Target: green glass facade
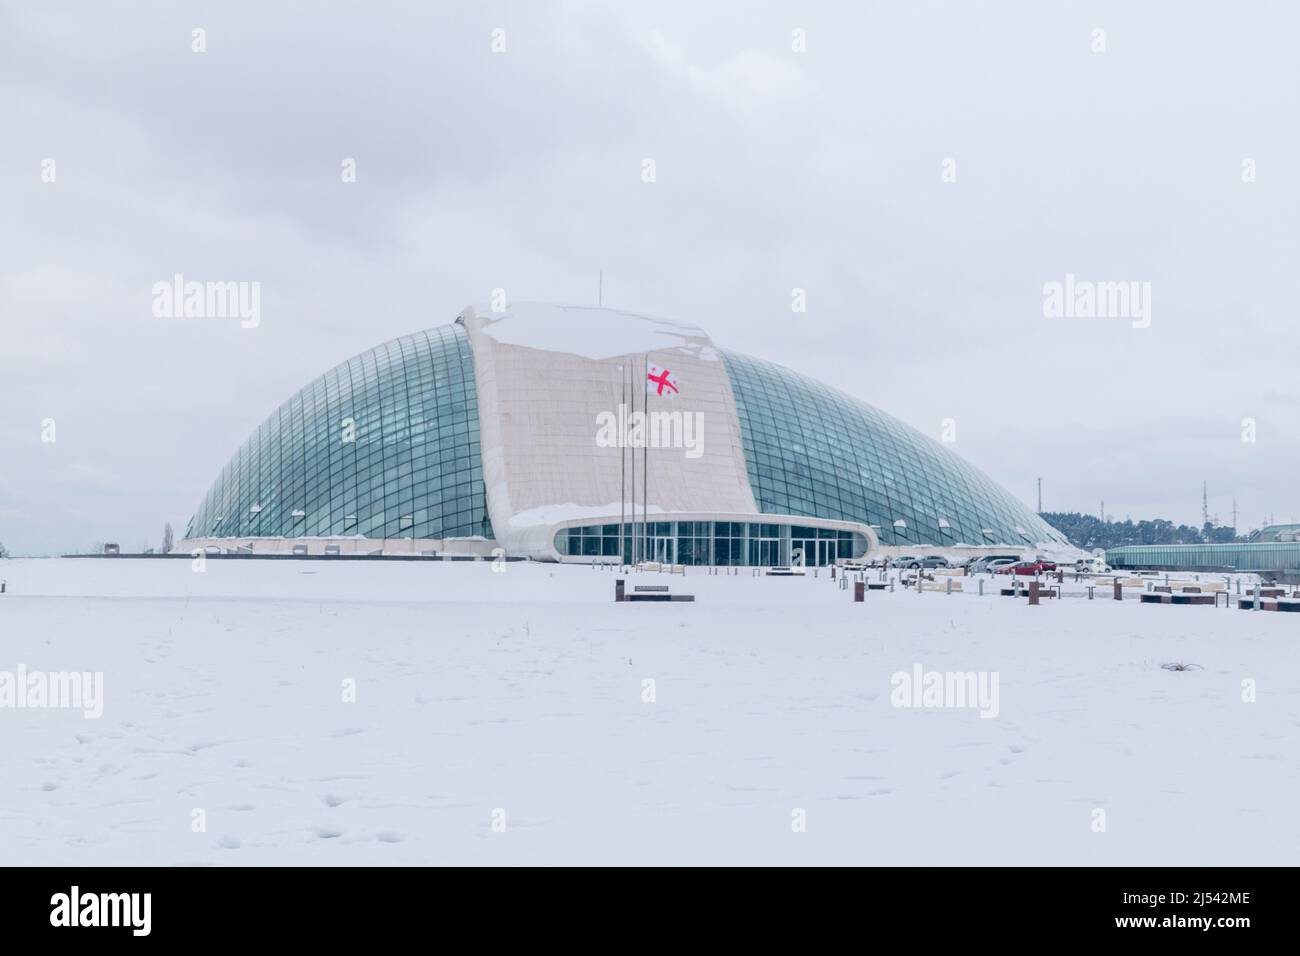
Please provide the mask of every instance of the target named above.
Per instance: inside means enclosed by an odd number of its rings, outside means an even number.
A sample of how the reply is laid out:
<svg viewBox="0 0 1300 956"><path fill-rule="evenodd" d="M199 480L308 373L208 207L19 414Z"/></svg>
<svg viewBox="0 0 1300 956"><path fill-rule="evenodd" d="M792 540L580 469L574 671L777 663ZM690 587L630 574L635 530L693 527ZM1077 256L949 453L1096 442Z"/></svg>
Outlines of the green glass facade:
<svg viewBox="0 0 1300 956"><path fill-rule="evenodd" d="M629 560L634 553L645 555L647 560L686 565L747 566L827 565L839 560L862 557L866 553L868 541L864 534L842 530L773 523L706 521L653 521L648 524L625 522L622 554ZM563 529L556 534L555 545L561 555L616 559L619 555L619 523Z"/></svg>
<svg viewBox="0 0 1300 956"><path fill-rule="evenodd" d="M1271 573L1300 573L1300 542L1272 542L1267 543L1165 545L1137 545L1114 548L1106 551L1106 561L1112 568L1131 570L1186 570L1260 572Z"/></svg>
<svg viewBox="0 0 1300 956"><path fill-rule="evenodd" d="M452 324L395 339L340 364L295 394L257 428L224 467L192 518L186 538L361 536L371 538L408 538L491 537L480 455L480 434L472 358L465 331Z"/></svg>
<svg viewBox="0 0 1300 956"><path fill-rule="evenodd" d="M750 481L761 512L852 521L874 526L882 546L1006 545L1030 547L1039 542L1068 543L1063 535L973 467L938 443L868 404L777 365L725 350L723 354L735 394Z"/></svg>

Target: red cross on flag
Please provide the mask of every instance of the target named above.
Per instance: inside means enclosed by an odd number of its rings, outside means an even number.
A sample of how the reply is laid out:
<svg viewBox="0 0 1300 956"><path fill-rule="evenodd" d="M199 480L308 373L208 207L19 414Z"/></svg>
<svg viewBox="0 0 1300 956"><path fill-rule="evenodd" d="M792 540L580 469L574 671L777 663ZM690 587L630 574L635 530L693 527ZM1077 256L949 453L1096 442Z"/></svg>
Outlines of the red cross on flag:
<svg viewBox="0 0 1300 956"><path fill-rule="evenodd" d="M677 382L668 369L652 364L648 366L647 380L656 386L658 396L671 398L679 392Z"/></svg>

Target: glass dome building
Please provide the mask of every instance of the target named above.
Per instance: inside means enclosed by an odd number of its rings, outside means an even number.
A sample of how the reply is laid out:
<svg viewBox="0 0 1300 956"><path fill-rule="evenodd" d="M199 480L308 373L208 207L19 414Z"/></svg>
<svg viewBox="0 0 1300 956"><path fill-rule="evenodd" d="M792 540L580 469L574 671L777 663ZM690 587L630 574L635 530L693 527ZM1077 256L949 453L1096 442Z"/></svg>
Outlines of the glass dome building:
<svg viewBox="0 0 1300 956"><path fill-rule="evenodd" d="M469 307L454 323L394 339L336 366L289 398L253 432L219 473L190 520L187 544L256 551L502 554L563 562L644 558L682 564L822 564L872 553L948 553L977 548L1027 553L1070 550L1065 538L1014 497L942 445L863 401L772 363L716 348L701 329L612 310L523 305L499 312ZM638 412L650 437L656 422L697 424L699 441L688 447L634 435ZM601 443L597 423L618 420L617 440Z"/></svg>

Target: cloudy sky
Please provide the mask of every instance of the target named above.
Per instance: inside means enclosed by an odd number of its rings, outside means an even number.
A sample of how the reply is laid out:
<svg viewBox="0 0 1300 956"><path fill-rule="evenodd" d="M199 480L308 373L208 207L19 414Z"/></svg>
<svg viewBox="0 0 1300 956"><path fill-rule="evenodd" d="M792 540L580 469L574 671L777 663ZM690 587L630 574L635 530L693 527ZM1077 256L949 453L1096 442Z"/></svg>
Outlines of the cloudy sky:
<svg viewBox="0 0 1300 956"><path fill-rule="evenodd" d="M1042 475L1045 508L1199 522L1202 479L1224 524L1238 500L1243 528L1300 515L1300 392L1295 280L1300 253L1300 13L1294 3L670 3L220 3L0 4L0 540L15 553L52 554L104 541L156 546L166 520L181 530L213 477L244 437L289 394L336 362L399 334L443 322L502 287L510 298L594 305L602 269L605 304L700 323L718 343L814 374L940 438L943 419L955 422L956 450L1032 505ZM195 280L260 282L260 322L154 317L152 286L178 273ZM1045 316L1044 286L1069 274L1085 281L1150 283L1150 320ZM792 310L792 289L806 289L806 312Z"/></svg>

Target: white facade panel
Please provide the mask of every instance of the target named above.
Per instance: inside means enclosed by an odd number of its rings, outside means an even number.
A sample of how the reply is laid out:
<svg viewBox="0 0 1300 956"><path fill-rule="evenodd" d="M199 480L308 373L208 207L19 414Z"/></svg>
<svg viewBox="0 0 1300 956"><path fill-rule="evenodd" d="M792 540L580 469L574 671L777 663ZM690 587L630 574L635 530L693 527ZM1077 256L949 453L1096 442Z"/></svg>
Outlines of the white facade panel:
<svg viewBox="0 0 1300 956"><path fill-rule="evenodd" d="M554 529L577 518L616 522L635 482L638 512L647 500L649 514L758 513L748 477L731 379L707 335L697 328L616 310L524 304L499 312L471 306L458 319L469 333L474 362L488 508L497 539L509 553L549 558ZM630 403L624 388L632 382Z"/></svg>

